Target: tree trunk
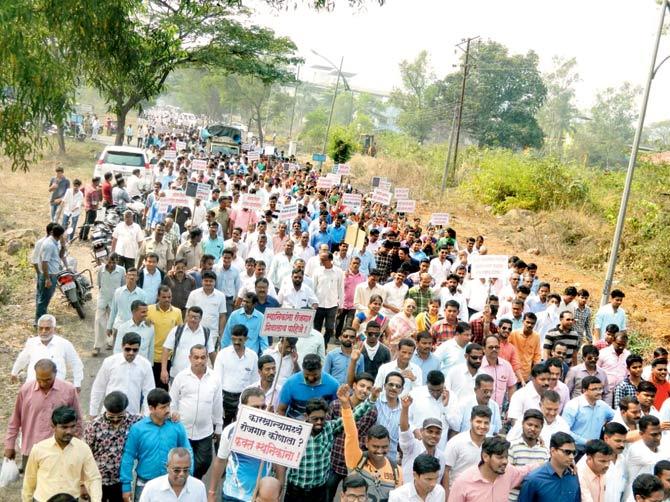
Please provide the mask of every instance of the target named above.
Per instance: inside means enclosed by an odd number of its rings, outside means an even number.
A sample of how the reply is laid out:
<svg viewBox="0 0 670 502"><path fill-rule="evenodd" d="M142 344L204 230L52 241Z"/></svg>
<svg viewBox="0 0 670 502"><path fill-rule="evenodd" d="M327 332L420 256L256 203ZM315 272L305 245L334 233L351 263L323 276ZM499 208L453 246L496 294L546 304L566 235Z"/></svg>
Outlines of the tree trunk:
<svg viewBox="0 0 670 502"><path fill-rule="evenodd" d="M261 110L260 108L256 108L255 113L255 120L258 127L258 133L259 143L262 148L264 145L264 137Z"/></svg>
<svg viewBox="0 0 670 502"><path fill-rule="evenodd" d="M57 138L59 150L60 155L61 154L65 154L66 152L65 142L64 135L64 129L62 125L58 125L57 128Z"/></svg>
<svg viewBox="0 0 670 502"><path fill-rule="evenodd" d="M117 119L117 128L115 138L115 146L121 146L124 144L125 132L125 127L126 117L128 110L121 107L117 107L115 111Z"/></svg>

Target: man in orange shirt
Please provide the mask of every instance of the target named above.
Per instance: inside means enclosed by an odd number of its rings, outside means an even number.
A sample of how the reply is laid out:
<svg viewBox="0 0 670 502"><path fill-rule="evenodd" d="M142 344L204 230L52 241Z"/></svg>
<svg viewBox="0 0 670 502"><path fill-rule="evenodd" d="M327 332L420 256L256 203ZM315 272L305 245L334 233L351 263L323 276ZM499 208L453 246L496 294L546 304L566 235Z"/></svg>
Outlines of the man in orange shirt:
<svg viewBox="0 0 670 502"><path fill-rule="evenodd" d="M670 384L667 379L668 373L667 367L668 363L667 358L657 358L652 361L651 366L651 381L656 388L656 394L654 402L654 407L659 411L664 402L670 395Z"/></svg>
<svg viewBox="0 0 670 502"><path fill-rule="evenodd" d="M510 336L510 343L516 347L521 366L520 373L523 378L522 382L528 381L532 366L540 362L541 358L541 344L540 335L534 329L537 319L536 315L531 312L524 313L523 323L523 327L521 331L513 331Z"/></svg>

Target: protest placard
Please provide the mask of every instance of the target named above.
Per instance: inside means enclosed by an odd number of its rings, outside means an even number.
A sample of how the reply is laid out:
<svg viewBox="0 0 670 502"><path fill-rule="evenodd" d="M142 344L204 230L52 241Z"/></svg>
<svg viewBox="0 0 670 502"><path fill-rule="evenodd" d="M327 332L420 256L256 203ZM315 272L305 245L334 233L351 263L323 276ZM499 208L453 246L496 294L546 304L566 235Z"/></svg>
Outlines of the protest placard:
<svg viewBox="0 0 670 502"><path fill-rule="evenodd" d="M172 207L189 206L190 202L186 193L181 191L173 190L165 190L165 196L159 199L159 212L163 213L167 212L168 208Z"/></svg>
<svg viewBox="0 0 670 502"><path fill-rule="evenodd" d="M399 213L414 213L416 209L416 201L412 200L397 200L396 211Z"/></svg>
<svg viewBox="0 0 670 502"><path fill-rule="evenodd" d="M343 204L350 209L355 210L361 207L362 203L362 195L353 193L344 193L343 196Z"/></svg>
<svg viewBox="0 0 670 502"><path fill-rule="evenodd" d="M243 405L240 405L233 435L230 442L232 451L265 461L291 468L298 468L311 434L312 424L278 415L270 412Z"/></svg>
<svg viewBox="0 0 670 502"><path fill-rule="evenodd" d="M333 181L333 185L339 185L341 182L341 175L332 173L327 173L325 177Z"/></svg>
<svg viewBox="0 0 670 502"><path fill-rule="evenodd" d="M191 168L194 170L206 170L208 164L207 160L197 159L195 159L191 161Z"/></svg>
<svg viewBox="0 0 670 502"><path fill-rule="evenodd" d="M290 170L288 171L295 171L299 169L299 165L296 163L289 163L288 169Z"/></svg>
<svg viewBox="0 0 670 502"><path fill-rule="evenodd" d="M449 224L449 214L445 213L432 213L430 220L430 224L437 226L445 226Z"/></svg>
<svg viewBox="0 0 670 502"><path fill-rule="evenodd" d="M261 335L265 336L282 337L309 337L312 328L313 321L316 311L311 309L277 308L266 308L261 329Z"/></svg>
<svg viewBox="0 0 670 502"><path fill-rule="evenodd" d="M380 187L380 183L383 182L387 182L387 179L382 177L372 177L371 183L373 188L377 188Z"/></svg>
<svg viewBox="0 0 670 502"><path fill-rule="evenodd" d="M387 206L391 205L392 193L389 191L379 188L374 190L373 194L371 199L373 203L380 203Z"/></svg>
<svg viewBox="0 0 670 502"><path fill-rule="evenodd" d="M338 164L337 167L337 174L342 175L350 175L351 173L351 167L345 164Z"/></svg>
<svg viewBox="0 0 670 502"><path fill-rule="evenodd" d="M164 158L167 160L173 160L177 158L177 154L176 150L165 150L164 154Z"/></svg>
<svg viewBox="0 0 670 502"><path fill-rule="evenodd" d="M345 235L345 243L356 249L362 249L366 235L366 233L363 229L359 229L358 223L351 223L347 228Z"/></svg>
<svg viewBox="0 0 670 502"><path fill-rule="evenodd" d="M249 162L256 161L258 161L260 158L260 154L256 152L252 151L251 151L247 153L247 158Z"/></svg>
<svg viewBox="0 0 670 502"><path fill-rule="evenodd" d="M284 221L293 220L298 217L298 203L292 203L283 206L280 211L279 217L279 221Z"/></svg>
<svg viewBox="0 0 670 502"><path fill-rule="evenodd" d="M471 255L471 276L473 279L488 278L501 278L505 277L508 271L508 256L502 255Z"/></svg>
<svg viewBox="0 0 670 502"><path fill-rule="evenodd" d="M320 177L318 178L317 179L317 188L322 189L331 189L334 184L333 180L329 178L324 177Z"/></svg>
<svg viewBox="0 0 670 502"><path fill-rule="evenodd" d="M240 199L241 208L243 209L256 210L260 211L263 207L263 198L261 195L251 194L245 193L247 194L241 194Z"/></svg>
<svg viewBox="0 0 670 502"><path fill-rule="evenodd" d="M379 188L386 191L390 191L392 185L391 182L390 182L386 180L380 180L378 189Z"/></svg>
<svg viewBox="0 0 670 502"><path fill-rule="evenodd" d="M187 147L187 143L183 141L176 141L176 150L178 151L185 150Z"/></svg>
<svg viewBox="0 0 670 502"><path fill-rule="evenodd" d="M395 188L394 192L396 200L408 200L409 198L409 188Z"/></svg>

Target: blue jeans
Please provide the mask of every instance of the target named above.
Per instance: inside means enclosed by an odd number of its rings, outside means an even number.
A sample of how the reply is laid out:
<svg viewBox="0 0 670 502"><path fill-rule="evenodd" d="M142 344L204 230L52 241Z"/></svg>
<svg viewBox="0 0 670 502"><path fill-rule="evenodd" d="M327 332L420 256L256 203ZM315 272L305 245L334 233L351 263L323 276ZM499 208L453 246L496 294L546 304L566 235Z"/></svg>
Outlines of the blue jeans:
<svg viewBox="0 0 670 502"><path fill-rule="evenodd" d="M55 222L56 217L60 204L56 204L52 203L50 204L51 214L51 222Z"/></svg>
<svg viewBox="0 0 670 502"><path fill-rule="evenodd" d="M48 310L48 306L57 286L56 274L49 274L49 278L51 282L51 288L45 288L45 278L44 274L40 273L38 281L38 295L37 299L35 320L37 321L42 315L46 314Z"/></svg>
<svg viewBox="0 0 670 502"><path fill-rule="evenodd" d="M68 227L71 226L72 228L72 233L68 237L68 241L71 242L76 235L76 231L79 215L73 215L75 216L67 215L63 216L62 224L63 228L67 231Z"/></svg>

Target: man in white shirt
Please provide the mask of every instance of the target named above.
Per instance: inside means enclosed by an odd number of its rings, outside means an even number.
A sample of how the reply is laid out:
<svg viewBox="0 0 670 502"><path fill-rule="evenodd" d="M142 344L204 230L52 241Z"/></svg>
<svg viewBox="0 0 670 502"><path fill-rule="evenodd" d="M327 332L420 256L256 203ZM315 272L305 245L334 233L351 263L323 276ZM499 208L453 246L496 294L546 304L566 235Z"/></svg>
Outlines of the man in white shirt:
<svg viewBox="0 0 670 502"><path fill-rule="evenodd" d="M123 337L121 342L122 352L106 357L96 376L91 388L91 394L89 408L89 413L92 418L96 417L102 411L102 404L105 396L114 391L121 391L128 397L127 411L132 414L146 413L148 409L146 399L148 394L155 386L151 362L139 353L142 341L140 335L129 331Z"/></svg>
<svg viewBox="0 0 670 502"><path fill-rule="evenodd" d="M318 299L311 288L303 283L304 273L298 269L293 269L291 276L291 284L282 286L279 291L277 298L282 308L299 308L297 309L308 308L317 309L319 305Z"/></svg>
<svg viewBox="0 0 670 502"><path fill-rule="evenodd" d="M513 421L521 420L525 411L532 408L536 409L540 409L541 396L548 390L551 376L548 367L543 363L539 363L534 365L531 371L531 381L519 390L514 393L510 400L508 412L508 418Z"/></svg>
<svg viewBox="0 0 670 502"><path fill-rule="evenodd" d="M147 482L140 497L139 502L198 502L207 500L207 491L202 481L189 475L191 464L191 455L187 448L174 448L169 451L167 462L167 474L155 478Z"/></svg>
<svg viewBox="0 0 670 502"><path fill-rule="evenodd" d="M414 434L421 430L425 421L437 417L442 423L442 431L457 430L459 425L454 421L458 414L458 399L451 399L449 390L445 386L445 376L439 369L428 372L426 385L415 388L410 394L413 401L409 411L410 430ZM437 448L442 451L446 445L448 437L446 432L441 435Z"/></svg>
<svg viewBox="0 0 670 502"><path fill-rule="evenodd" d="M366 281L359 284L355 287L354 294L354 306L357 312L362 312L367 310L371 295L379 295L385 300L386 292L378 283L380 272L376 269L372 269L369 274Z"/></svg>
<svg viewBox="0 0 670 502"><path fill-rule="evenodd" d="M455 274L449 274L446 279L446 284L441 288L439 282L435 291L439 297L441 305L446 306L447 301L454 300L458 302L459 307L458 320L464 322L468 322L469 319L468 306L467 300L463 293L458 290L459 282L459 277Z"/></svg>
<svg viewBox="0 0 670 502"><path fill-rule="evenodd" d="M212 362L214 362L215 352L214 335L208 328L201 326L202 310L198 305L188 308L186 315L186 323L175 327L169 332L163 346L161 365L161 380L164 384L168 384L170 377L175 378L178 373L189 366L188 356L193 345L200 344L206 346Z"/></svg>
<svg viewBox="0 0 670 502"><path fill-rule="evenodd" d="M434 279L436 285L441 286L444 281L446 280L452 266L452 262L448 258L448 251L446 247L442 247L439 251L438 257L432 259L430 263L428 272Z"/></svg>
<svg viewBox="0 0 670 502"><path fill-rule="evenodd" d="M134 332L139 335L141 339L140 354L149 361L154 361L154 329L153 325L147 325L146 320L148 311L148 307L146 303L140 300L134 300L131 305L132 318L124 322L118 326L113 350L116 355L122 351L122 339L126 333Z"/></svg>
<svg viewBox="0 0 670 502"><path fill-rule="evenodd" d="M471 400L475 395L474 391L475 387L475 380L483 358L483 347L475 343L470 343L465 350L465 363L452 367L446 376L445 385L450 391L456 400L457 398L461 403L466 400Z"/></svg>
<svg viewBox="0 0 670 502"><path fill-rule="evenodd" d="M400 312L403 306L409 287L404 283L406 276L405 272L400 270L395 273L392 281L385 284L381 287L385 292L383 307L381 311L383 315L391 317Z"/></svg>
<svg viewBox="0 0 670 502"><path fill-rule="evenodd" d="M275 345L266 349L262 354L272 357L275 363L275 376L272 378L277 380L277 393L289 377L300 370L300 366L298 362L299 356L296 345L299 339L292 337L281 337ZM262 379L262 375L259 377Z"/></svg>
<svg viewBox="0 0 670 502"><path fill-rule="evenodd" d="M214 364L214 373L222 383L223 399L224 427L233 422L236 416L241 393L245 388L259 380L257 369L258 356L256 351L246 347L248 330L246 326L239 324L232 327L231 336L231 344L218 352Z"/></svg>
<svg viewBox="0 0 670 502"><path fill-rule="evenodd" d="M603 439L612 449L613 453L611 457L609 468L605 474L605 484L606 488L604 502L621 502L627 481L625 476L626 472L625 458L626 438L627 431L624 426L619 423L614 422L610 422L604 425L602 433Z"/></svg>
<svg viewBox="0 0 670 502"><path fill-rule="evenodd" d="M217 375L207 365L207 350L205 346L197 344L191 347L189 355L190 367L183 370L176 376L170 388L171 401L170 406L171 410L179 415L179 419L185 427L194 456L194 467L193 474L197 479L202 479L212 462L213 451L212 439L217 443L220 438L223 422L222 391L221 382Z"/></svg>
<svg viewBox="0 0 670 502"><path fill-rule="evenodd" d="M314 289L317 299L318 306L314 320L314 328L320 333L325 324L324 344L327 346L335 330L335 320L338 308L342 308L344 296L344 272L339 268L333 266L333 254L329 252L323 257L322 266L316 270L313 277L314 283Z"/></svg>
<svg viewBox="0 0 670 502"><path fill-rule="evenodd" d="M19 354L11 370L11 379L12 383L18 382L19 373L27 368L26 381L34 381L36 377L34 367L36 362L42 359L49 359L55 363L57 370L57 379L66 380L68 365L73 374L72 383L79 391L83 377L83 364L71 342L66 339L56 335L56 320L54 316L49 314L44 314L37 321L38 336L29 338L26 342L25 346Z"/></svg>
<svg viewBox="0 0 670 502"><path fill-rule="evenodd" d="M439 345L434 353L440 362L441 369L446 376L450 369L465 362L465 353L466 347L469 343L471 338L471 329L467 323L460 323L456 328L456 333L454 337Z"/></svg>
<svg viewBox="0 0 670 502"><path fill-rule="evenodd" d="M224 241L224 248L236 248L237 250L236 256L242 260L246 259L247 255L247 247L246 243L242 239L242 235L243 231L240 227L235 227L232 231L232 237L229 239Z"/></svg>
<svg viewBox="0 0 670 502"><path fill-rule="evenodd" d="M404 387L401 396L406 395L415 388L421 386L423 381L421 368L411 361L416 347L414 340L410 338L404 338L399 341L398 348L395 359L380 366L375 381L375 387L383 387L386 379L386 375L392 372L399 372L404 378Z"/></svg>
<svg viewBox="0 0 670 502"><path fill-rule="evenodd" d="M139 225L133 221L133 212L127 209L124 213L124 220L117 225L114 230L112 236L112 244L111 251L116 252L119 256L119 263L126 269L134 267L139 250L139 245L145 238L144 233Z"/></svg>
<svg viewBox="0 0 670 502"><path fill-rule="evenodd" d="M570 433L570 428L564 418L559 414L560 402L560 396L555 391L547 390L542 393L539 408L528 408L531 409L540 409L544 417L544 424L542 429L540 435L545 445L550 444L550 440L552 435L557 432L561 432ZM522 420L518 419L506 435L507 440L512 442L518 439L522 436Z"/></svg>
<svg viewBox="0 0 670 502"><path fill-rule="evenodd" d="M440 474L440 461L434 456L424 453L415 458L412 465L412 477L408 478L402 478L406 480L404 485L389 492L389 497L388 502L444 502L446 498L445 490L440 484L442 477Z"/></svg>
<svg viewBox="0 0 670 502"><path fill-rule="evenodd" d="M624 500L628 500L632 493L631 486L631 481L641 474L652 474L654 466L658 461L667 459L670 453L661 448L661 437L662 433L659 419L652 415L646 415L641 418L638 424L641 439L630 445L626 454L626 479L630 481L625 490Z"/></svg>
<svg viewBox="0 0 670 502"><path fill-rule="evenodd" d="M217 346L219 338L223 333L226 320L227 309L226 304L226 297L222 292L215 289L216 281L216 273L212 271L206 271L202 273L202 287L195 290L190 293L187 300L186 307L199 306L203 311L201 324L210 330L215 340Z"/></svg>
<svg viewBox="0 0 670 502"><path fill-rule="evenodd" d="M273 284L281 285L286 277L290 276L293 269L293 264L298 257L294 255L294 243L290 239L284 242L284 251L275 255L269 269L268 277Z"/></svg>
<svg viewBox="0 0 670 502"><path fill-rule="evenodd" d="M141 195L140 188L141 180L140 176L141 170L139 169L133 169L131 176L128 177L126 190L130 198L136 197Z"/></svg>
<svg viewBox="0 0 670 502"><path fill-rule="evenodd" d="M96 273L98 292L94 329L95 337L92 354L93 358L98 356L102 347L106 345L111 348L112 340L107 337L107 325L115 291L119 288L123 287L125 282L125 269L121 266L117 264L118 255L113 253L108 256L107 262L101 265L96 269Z"/></svg>

